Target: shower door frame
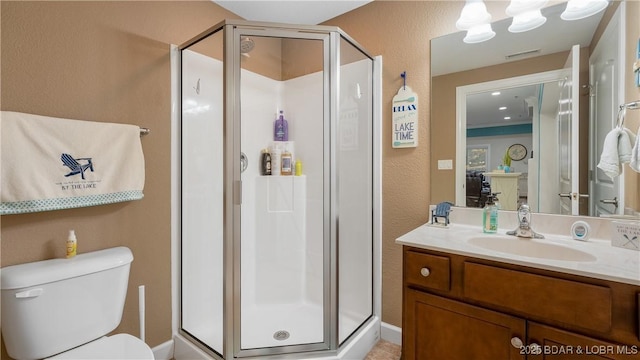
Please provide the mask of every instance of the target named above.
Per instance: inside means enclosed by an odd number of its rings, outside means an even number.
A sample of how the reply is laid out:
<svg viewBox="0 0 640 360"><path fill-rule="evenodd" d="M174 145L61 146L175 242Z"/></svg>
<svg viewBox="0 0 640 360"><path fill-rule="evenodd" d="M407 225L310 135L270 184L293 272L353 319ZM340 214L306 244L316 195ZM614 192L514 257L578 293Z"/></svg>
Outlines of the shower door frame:
<svg viewBox="0 0 640 360"><path fill-rule="evenodd" d="M233 334L233 341L226 341L225 352L239 358L252 356L275 355L333 349L337 348L337 334L331 337L333 328L337 329L337 302L332 295L337 293L337 283L336 254L332 254L331 249L336 249L337 239L337 231L330 231L336 228L337 217L331 207L335 202L331 190L335 185L335 172L330 171L335 154L330 142L334 135L330 120L337 107L336 100L331 97L333 86L337 87L337 56L332 56L338 44L336 31L318 27L313 31L300 32L298 26L288 30L286 25L278 26L261 26L255 23L231 23L224 26L224 102L225 162L224 166L225 178L225 193L233 194L232 202L225 198L225 214L232 214L231 218L225 215L225 227L234 231L224 233L225 272L224 325L226 334ZM241 258L242 188L240 155L242 151L241 146L242 123L241 112L241 60L240 41L244 36L269 37L284 39L317 40L323 41L323 215L323 342L252 349L241 349ZM234 318L226 318L232 313Z"/></svg>
<svg viewBox="0 0 640 360"><path fill-rule="evenodd" d="M175 226L173 237L176 261L174 291L174 319L175 341L183 342L196 357L198 349L217 359L226 359L247 357L281 355L281 359L296 359L302 351L312 357L337 355L342 348L349 347L364 329L376 325L375 337L379 338L379 324L381 312L381 203L382 191L381 178L382 140L381 117L382 111L381 100L382 56L373 57L357 42L337 27L317 25L295 25L228 20L224 20L200 33L176 48L177 53L219 31L223 31L223 95L223 147L225 151L223 162L223 270L223 334L221 354L182 328L182 282L181 278L182 256L181 244L182 210L178 208L173 215ZM244 30L261 30L257 35L265 35L268 31L281 31L296 39L317 39L316 36L329 37L324 41L323 96L324 161L323 188L324 237L331 237L323 245L323 305L324 341L320 343L245 350L240 350L240 303L234 301L234 295L239 295L239 257L240 243L235 234L239 234L242 191L240 176L240 69L240 36L235 34L234 27L240 27ZM339 342L338 319L338 261L337 254L338 234L337 193L330 190L337 185L336 171L331 171L331 164L336 162L336 145L330 141L336 138L337 130L331 119L339 119L339 102L340 44L341 40L349 43L372 61L372 148L373 154L372 233L373 265L371 279L373 287L372 312L344 341ZM172 111L176 133L173 141L174 160L180 164L174 171L176 201L182 202L180 149L182 145L181 122L181 91L178 89L175 99L180 105ZM180 55L176 55L176 78L178 85L182 83Z"/></svg>

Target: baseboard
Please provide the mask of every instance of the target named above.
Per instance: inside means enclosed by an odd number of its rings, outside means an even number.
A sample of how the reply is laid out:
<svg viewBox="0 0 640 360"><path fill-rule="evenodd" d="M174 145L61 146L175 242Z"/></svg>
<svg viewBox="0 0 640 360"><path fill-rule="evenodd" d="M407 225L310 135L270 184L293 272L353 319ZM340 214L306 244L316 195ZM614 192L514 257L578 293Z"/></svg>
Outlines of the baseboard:
<svg viewBox="0 0 640 360"><path fill-rule="evenodd" d="M394 344L401 345L402 339L402 329L396 326L383 322L381 324L381 338L384 340L394 343Z"/></svg>
<svg viewBox="0 0 640 360"><path fill-rule="evenodd" d="M153 348L152 349L154 356L154 360L169 360L173 359L174 351L174 340L169 340Z"/></svg>
<svg viewBox="0 0 640 360"><path fill-rule="evenodd" d="M173 358L176 360L183 360L187 359L192 360L209 360L213 358L207 354L192 343L179 334L174 335L174 341L175 341Z"/></svg>

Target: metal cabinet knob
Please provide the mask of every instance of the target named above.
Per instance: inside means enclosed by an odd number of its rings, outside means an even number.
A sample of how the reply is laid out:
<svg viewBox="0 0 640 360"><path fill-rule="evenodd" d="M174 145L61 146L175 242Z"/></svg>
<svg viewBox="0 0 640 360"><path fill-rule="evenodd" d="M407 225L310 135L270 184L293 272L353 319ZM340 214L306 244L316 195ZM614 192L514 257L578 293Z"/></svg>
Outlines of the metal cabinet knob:
<svg viewBox="0 0 640 360"><path fill-rule="evenodd" d="M428 277L430 274L430 269L425 267L421 269L420 272L423 277Z"/></svg>
<svg viewBox="0 0 640 360"><path fill-rule="evenodd" d="M522 348L524 344L522 340L518 337L514 337L510 339L512 340L510 341L512 346L518 349L520 349Z"/></svg>

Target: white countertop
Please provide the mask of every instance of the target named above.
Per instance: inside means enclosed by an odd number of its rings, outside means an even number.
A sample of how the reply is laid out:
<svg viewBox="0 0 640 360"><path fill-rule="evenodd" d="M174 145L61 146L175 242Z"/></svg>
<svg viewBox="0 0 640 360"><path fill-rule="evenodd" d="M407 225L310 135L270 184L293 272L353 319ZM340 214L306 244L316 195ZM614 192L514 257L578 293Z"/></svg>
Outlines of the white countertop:
<svg viewBox="0 0 640 360"><path fill-rule="evenodd" d="M483 173L483 175L491 177L518 177L522 174L519 172L511 172L507 173L503 172L487 172Z"/></svg>
<svg viewBox="0 0 640 360"><path fill-rule="evenodd" d="M640 252L611 246L608 240L592 239L585 241L575 240L568 236L544 234L547 239L541 239L529 240L559 245L583 251L594 256L597 260L591 261L575 261L555 260L517 255L493 250L467 243L467 239L481 237L507 237L505 229L499 229L497 234L483 234L481 227L461 224L451 223L448 228L433 227L426 224L419 227L400 237L396 240L397 244L495 261L541 269L607 280L636 285L640 285ZM520 240L513 235L514 241Z"/></svg>

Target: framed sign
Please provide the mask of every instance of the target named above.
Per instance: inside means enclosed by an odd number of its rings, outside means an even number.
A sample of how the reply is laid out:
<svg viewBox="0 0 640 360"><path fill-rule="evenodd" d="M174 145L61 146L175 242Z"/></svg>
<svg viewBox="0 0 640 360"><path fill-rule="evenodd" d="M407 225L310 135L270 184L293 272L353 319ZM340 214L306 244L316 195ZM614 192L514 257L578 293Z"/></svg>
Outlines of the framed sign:
<svg viewBox="0 0 640 360"><path fill-rule="evenodd" d="M416 147L418 144L418 97L408 86L404 86L399 89L398 93L394 96L392 104L392 148L401 148Z"/></svg>

